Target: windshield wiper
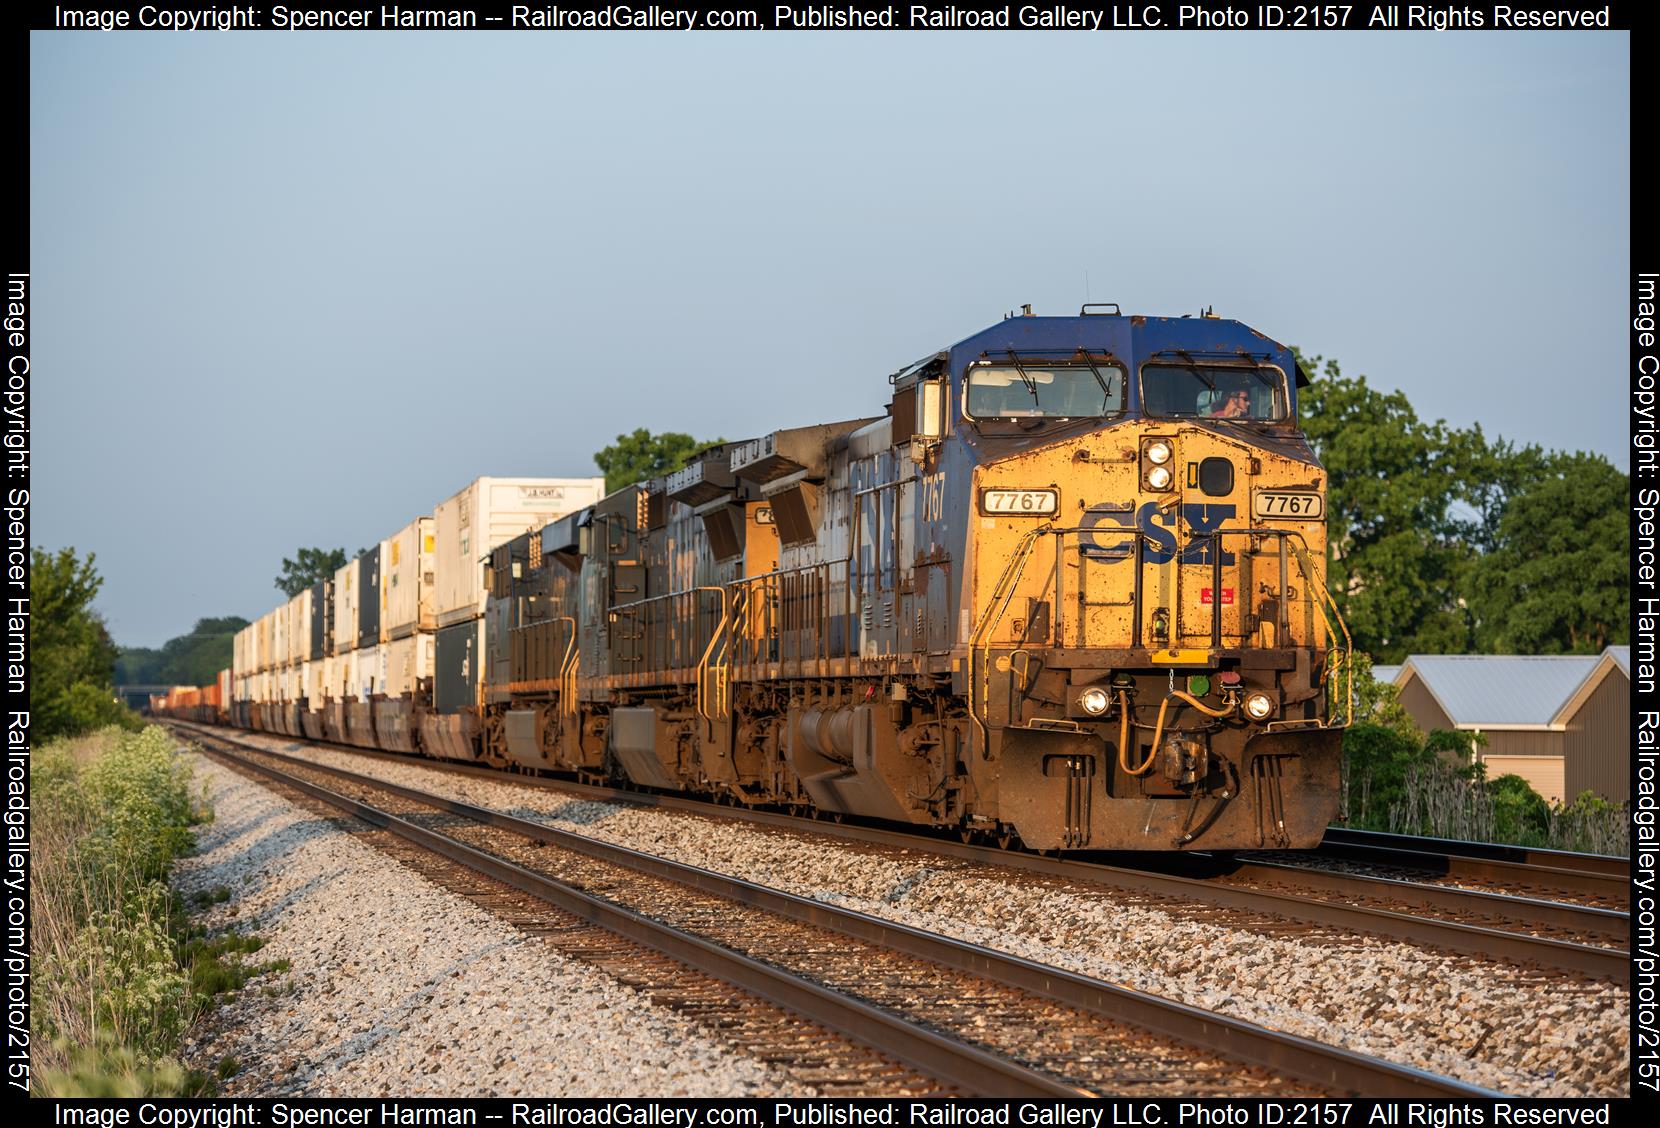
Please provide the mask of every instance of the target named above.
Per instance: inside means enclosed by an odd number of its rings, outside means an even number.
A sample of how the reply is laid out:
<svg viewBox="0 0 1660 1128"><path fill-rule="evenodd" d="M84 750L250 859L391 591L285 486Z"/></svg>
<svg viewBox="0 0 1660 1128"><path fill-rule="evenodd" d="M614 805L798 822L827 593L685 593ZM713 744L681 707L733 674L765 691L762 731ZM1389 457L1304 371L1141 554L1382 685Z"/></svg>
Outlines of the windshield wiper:
<svg viewBox="0 0 1660 1128"><path fill-rule="evenodd" d="M1214 395L1218 390L1217 385L1198 365L1189 352L1185 350L1175 350L1176 354L1184 360L1188 369L1203 382Z"/></svg>
<svg viewBox="0 0 1660 1128"><path fill-rule="evenodd" d="M1039 399L1039 394L1035 380L1026 373L1016 353L1012 350L1006 350L1022 382L1033 398L1035 404L1041 408L1041 403Z"/></svg>
<svg viewBox="0 0 1660 1128"><path fill-rule="evenodd" d="M1106 411L1111 399L1110 384L1102 375L1094 363L1086 354L1083 358L1095 379L1103 394L1102 413Z"/></svg>

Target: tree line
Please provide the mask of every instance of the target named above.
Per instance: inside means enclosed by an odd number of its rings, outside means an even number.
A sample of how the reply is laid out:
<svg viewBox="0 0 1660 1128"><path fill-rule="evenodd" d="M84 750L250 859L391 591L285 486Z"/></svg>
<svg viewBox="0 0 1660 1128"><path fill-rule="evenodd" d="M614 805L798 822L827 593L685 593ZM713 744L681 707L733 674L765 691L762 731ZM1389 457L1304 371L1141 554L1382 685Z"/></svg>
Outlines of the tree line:
<svg viewBox="0 0 1660 1128"><path fill-rule="evenodd" d="M1411 653L1591 654L1629 641L1631 478L1600 455L1550 450L1488 437L1478 424L1464 430L1420 419L1403 393L1373 389L1364 377L1344 377L1336 360L1301 359L1314 382L1301 393L1301 420L1328 474L1328 582L1358 648L1381 662L1400 662Z"/></svg>

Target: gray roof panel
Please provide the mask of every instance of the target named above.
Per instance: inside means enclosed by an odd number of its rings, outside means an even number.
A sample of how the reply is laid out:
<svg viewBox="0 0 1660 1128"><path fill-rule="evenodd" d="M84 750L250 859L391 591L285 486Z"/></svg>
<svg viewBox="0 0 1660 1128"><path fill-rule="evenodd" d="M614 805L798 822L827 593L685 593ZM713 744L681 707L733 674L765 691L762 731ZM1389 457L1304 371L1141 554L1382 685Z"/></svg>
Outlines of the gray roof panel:
<svg viewBox="0 0 1660 1128"><path fill-rule="evenodd" d="M1613 657L1621 669L1629 679L1630 671L1630 645L1609 646L1605 652Z"/></svg>
<svg viewBox="0 0 1660 1128"><path fill-rule="evenodd" d="M1547 725L1597 665L1602 656L1412 655L1407 660L1457 726Z"/></svg>

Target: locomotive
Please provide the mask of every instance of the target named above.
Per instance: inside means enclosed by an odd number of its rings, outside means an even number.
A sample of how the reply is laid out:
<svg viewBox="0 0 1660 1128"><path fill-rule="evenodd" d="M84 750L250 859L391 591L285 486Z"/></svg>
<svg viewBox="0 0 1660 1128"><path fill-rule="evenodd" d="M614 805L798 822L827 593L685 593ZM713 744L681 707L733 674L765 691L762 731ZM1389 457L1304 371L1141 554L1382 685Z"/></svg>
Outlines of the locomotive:
<svg viewBox="0 0 1660 1128"><path fill-rule="evenodd" d="M772 807L957 830L965 837L1043 850L1314 848L1339 807L1342 735L1353 701L1348 633L1324 584L1326 478L1297 420L1297 390L1308 383L1289 349L1238 322L1215 317L1128 317L1114 306L1087 306L1076 316L1033 316L1029 308L893 373L884 412L705 448L676 473L628 487L488 548L482 615L438 630L432 668L338 739ZM254 708L240 689L226 711L231 722L307 735L338 703L328 690L312 701L302 684L284 709ZM399 718L383 741L373 726L382 713Z"/></svg>

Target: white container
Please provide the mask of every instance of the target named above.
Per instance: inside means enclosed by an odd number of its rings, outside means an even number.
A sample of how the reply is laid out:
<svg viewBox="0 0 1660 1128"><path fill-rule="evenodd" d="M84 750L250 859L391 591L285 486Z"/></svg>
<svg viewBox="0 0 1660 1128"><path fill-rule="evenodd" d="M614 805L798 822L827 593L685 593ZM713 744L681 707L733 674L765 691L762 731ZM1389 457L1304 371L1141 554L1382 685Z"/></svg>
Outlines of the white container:
<svg viewBox="0 0 1660 1128"><path fill-rule="evenodd" d="M434 636L425 632L393 640L383 647L385 654L385 695L394 699L413 695L418 680L431 677Z"/></svg>
<svg viewBox="0 0 1660 1128"><path fill-rule="evenodd" d="M288 666L290 658L290 634L291 620L290 605L286 603L274 609L272 616L272 640L271 663L274 667L281 668Z"/></svg>
<svg viewBox="0 0 1660 1128"><path fill-rule="evenodd" d="M302 663L309 660L313 594L312 589L308 587L288 603L287 608L289 624L288 629L288 661L290 665Z"/></svg>
<svg viewBox="0 0 1660 1128"><path fill-rule="evenodd" d="M373 647L359 647L351 656L352 665L351 698L360 701L367 701L374 695L384 693L386 662L386 644L379 644Z"/></svg>
<svg viewBox="0 0 1660 1128"><path fill-rule="evenodd" d="M343 667L349 660L345 658L330 656L321 663L323 670L321 677L321 692L324 698L338 702L344 698L344 678Z"/></svg>
<svg viewBox="0 0 1660 1128"><path fill-rule="evenodd" d="M396 640L412 634L418 630L429 631L434 629L433 593L435 584L433 564L435 546L434 517L422 516L381 544L381 576L380 581L381 615L380 623L383 640Z"/></svg>
<svg viewBox="0 0 1660 1128"><path fill-rule="evenodd" d="M434 515L434 610L437 627L468 621L482 614L486 597L483 560L491 549L527 531L536 530L566 514L597 502L603 495L603 478L546 479L481 477L438 506Z"/></svg>
<svg viewBox="0 0 1660 1128"><path fill-rule="evenodd" d="M271 633L272 625L276 620L276 613L269 610L259 618L259 656L254 662L254 669L263 673L272 668L271 651Z"/></svg>
<svg viewBox="0 0 1660 1128"><path fill-rule="evenodd" d="M336 572L334 578L334 655L341 655L356 648L358 631L357 596L359 586L357 581L358 563L354 558Z"/></svg>

